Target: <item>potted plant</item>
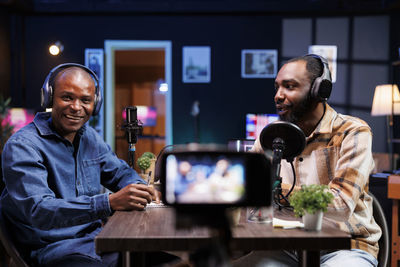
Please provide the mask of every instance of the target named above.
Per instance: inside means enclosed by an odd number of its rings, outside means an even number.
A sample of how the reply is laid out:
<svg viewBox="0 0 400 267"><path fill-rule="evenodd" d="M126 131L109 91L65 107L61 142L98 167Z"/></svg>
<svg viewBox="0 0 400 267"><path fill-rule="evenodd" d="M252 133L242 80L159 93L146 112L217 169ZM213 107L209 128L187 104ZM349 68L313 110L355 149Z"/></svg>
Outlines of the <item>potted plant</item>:
<svg viewBox="0 0 400 267"><path fill-rule="evenodd" d="M149 182L148 179L152 179L150 181L151 184L153 180L154 182L154 173L156 157L155 156L152 152L144 152L137 160L137 164L140 170L141 170L141 174L142 178L148 182Z"/></svg>
<svg viewBox="0 0 400 267"><path fill-rule="evenodd" d="M318 231L321 230L323 213L327 211L327 207L332 201L334 197L332 193L328 189L328 185L321 185L314 184L310 185L303 185L300 190L292 193L289 199L290 200L290 204L294 209L295 216L302 217L305 230L314 230Z"/></svg>

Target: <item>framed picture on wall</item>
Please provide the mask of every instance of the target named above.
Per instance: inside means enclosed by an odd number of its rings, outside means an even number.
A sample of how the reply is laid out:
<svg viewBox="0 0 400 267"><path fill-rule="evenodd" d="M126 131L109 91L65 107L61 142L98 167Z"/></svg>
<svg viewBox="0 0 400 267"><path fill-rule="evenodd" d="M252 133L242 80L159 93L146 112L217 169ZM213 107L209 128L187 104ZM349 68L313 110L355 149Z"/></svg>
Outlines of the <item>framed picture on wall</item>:
<svg viewBox="0 0 400 267"><path fill-rule="evenodd" d="M183 83L209 83L211 80L211 48L208 46L184 46L183 49Z"/></svg>
<svg viewBox="0 0 400 267"><path fill-rule="evenodd" d="M277 73L277 50L249 49L242 49L241 72L241 78L274 78Z"/></svg>
<svg viewBox="0 0 400 267"><path fill-rule="evenodd" d="M97 76L99 80L99 88L102 96L104 97L104 49L99 49L85 48L85 66L92 70ZM104 105L103 105L98 115L92 116L88 124L93 127L100 135L104 137L104 124L103 126L104 120Z"/></svg>
<svg viewBox="0 0 400 267"><path fill-rule="evenodd" d="M310 54L314 54L319 55L327 59L329 67L331 73L332 83L336 82L337 64L337 46L333 45L310 45L308 53Z"/></svg>

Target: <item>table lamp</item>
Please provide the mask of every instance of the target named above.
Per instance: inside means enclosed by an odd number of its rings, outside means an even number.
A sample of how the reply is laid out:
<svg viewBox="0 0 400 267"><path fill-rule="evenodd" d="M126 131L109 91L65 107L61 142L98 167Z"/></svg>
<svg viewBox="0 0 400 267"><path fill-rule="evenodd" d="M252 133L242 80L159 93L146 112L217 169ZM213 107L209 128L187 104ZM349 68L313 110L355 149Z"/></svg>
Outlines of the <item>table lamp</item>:
<svg viewBox="0 0 400 267"><path fill-rule="evenodd" d="M389 147L390 166L393 171L394 164L394 160L392 148L392 143L395 141L399 141L392 138L393 120L393 115L400 115L400 95L398 87L396 84L385 84L383 85L378 85L375 89L372 107L371 114L373 116L380 116L384 115L388 117L387 129L387 133L388 139L387 139Z"/></svg>

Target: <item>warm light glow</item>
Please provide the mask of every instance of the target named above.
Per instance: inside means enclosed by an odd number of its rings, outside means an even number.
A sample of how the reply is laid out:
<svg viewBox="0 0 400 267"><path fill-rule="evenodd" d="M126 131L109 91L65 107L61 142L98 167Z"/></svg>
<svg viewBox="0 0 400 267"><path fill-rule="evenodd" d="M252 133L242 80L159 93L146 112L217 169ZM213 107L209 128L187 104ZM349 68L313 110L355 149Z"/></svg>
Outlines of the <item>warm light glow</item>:
<svg viewBox="0 0 400 267"><path fill-rule="evenodd" d="M58 47L55 45L51 45L49 48L49 50L50 54L54 55L58 55L60 51Z"/></svg>
<svg viewBox="0 0 400 267"><path fill-rule="evenodd" d="M399 90L397 85L386 84L384 85L378 85L375 89L371 113L372 116L388 115L392 115L392 103L394 102L393 115L397 115L400 114L400 95ZM392 96L393 94L393 101L392 102Z"/></svg>
<svg viewBox="0 0 400 267"><path fill-rule="evenodd" d="M59 43L58 41L54 43L55 44L50 45L49 50L50 54L54 56L56 56L60 54L63 50L63 46L60 41Z"/></svg>

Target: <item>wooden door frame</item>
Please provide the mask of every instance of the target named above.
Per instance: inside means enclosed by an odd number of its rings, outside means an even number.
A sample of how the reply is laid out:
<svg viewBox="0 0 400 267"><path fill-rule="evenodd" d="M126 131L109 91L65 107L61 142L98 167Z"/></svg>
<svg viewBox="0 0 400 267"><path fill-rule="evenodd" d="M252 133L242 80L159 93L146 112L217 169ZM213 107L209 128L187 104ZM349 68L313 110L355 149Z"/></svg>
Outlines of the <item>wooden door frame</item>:
<svg viewBox="0 0 400 267"><path fill-rule="evenodd" d="M166 118L165 123L165 144L169 145L173 143L172 128L172 41L160 41L128 40L105 40L104 44L105 50L105 73L104 108L105 115L104 118L104 128L105 140L111 147L114 152L115 150L115 91L115 51L120 50L138 50L159 49L163 49L165 52L165 81L168 85L168 90L166 93L166 109L165 114Z"/></svg>

